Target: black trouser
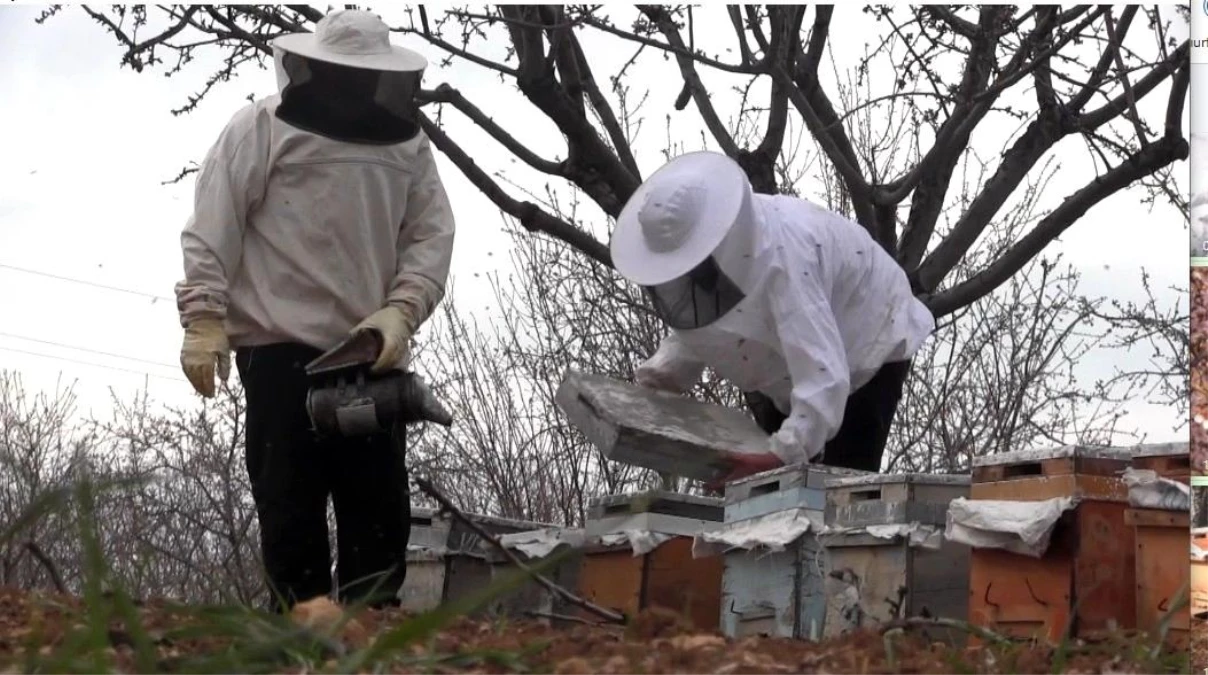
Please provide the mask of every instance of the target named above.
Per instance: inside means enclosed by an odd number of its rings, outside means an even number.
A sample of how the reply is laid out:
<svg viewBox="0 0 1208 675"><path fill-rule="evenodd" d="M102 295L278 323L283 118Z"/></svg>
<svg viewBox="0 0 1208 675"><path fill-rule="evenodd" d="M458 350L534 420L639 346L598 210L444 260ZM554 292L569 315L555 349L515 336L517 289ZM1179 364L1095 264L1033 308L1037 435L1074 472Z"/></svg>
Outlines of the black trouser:
<svg viewBox="0 0 1208 675"><path fill-rule="evenodd" d="M376 606L393 604L406 575L406 552L410 531L410 507L404 434L322 439L314 435L305 407L309 383L303 367L322 352L299 344L278 344L237 350L236 363L246 395L246 462L260 526L261 546L270 589L288 605L332 592L331 555L328 536L327 499L332 498L337 528L339 599L345 602L364 601Z"/></svg>
<svg viewBox="0 0 1208 675"><path fill-rule="evenodd" d="M898 361L883 365L874 377L848 397L839 431L825 446L821 462L825 465L876 472L880 470L881 462L892 422L902 395L903 386L910 371L910 361ZM767 433L774 434L788 417L779 411L767 396L758 392L745 392L744 397L758 425Z"/></svg>

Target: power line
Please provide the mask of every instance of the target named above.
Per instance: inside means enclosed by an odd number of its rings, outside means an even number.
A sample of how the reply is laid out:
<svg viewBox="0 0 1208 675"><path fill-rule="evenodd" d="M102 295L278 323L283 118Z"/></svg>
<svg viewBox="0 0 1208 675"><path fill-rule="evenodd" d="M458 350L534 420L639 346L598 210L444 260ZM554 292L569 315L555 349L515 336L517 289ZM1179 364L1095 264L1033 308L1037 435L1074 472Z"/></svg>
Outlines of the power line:
<svg viewBox="0 0 1208 675"><path fill-rule="evenodd" d="M165 296L128 289L70 277L63 276L46 272L0 263L0 268L22 273L74 283L100 289L123 293L151 299L157 301L174 302L174 299Z"/></svg>
<svg viewBox="0 0 1208 675"><path fill-rule="evenodd" d="M0 351L5 351L72 363L87 366L100 368L150 377L181 382L188 382L184 378L164 375L106 365L88 361L80 360L54 355L31 351L8 347L0 346Z"/></svg>
<svg viewBox="0 0 1208 675"><path fill-rule="evenodd" d="M53 341L8 333L0 331L0 337L8 338L36 343L109 357L131 361L145 364L176 369L179 366L170 364L93 349L71 345Z"/></svg>

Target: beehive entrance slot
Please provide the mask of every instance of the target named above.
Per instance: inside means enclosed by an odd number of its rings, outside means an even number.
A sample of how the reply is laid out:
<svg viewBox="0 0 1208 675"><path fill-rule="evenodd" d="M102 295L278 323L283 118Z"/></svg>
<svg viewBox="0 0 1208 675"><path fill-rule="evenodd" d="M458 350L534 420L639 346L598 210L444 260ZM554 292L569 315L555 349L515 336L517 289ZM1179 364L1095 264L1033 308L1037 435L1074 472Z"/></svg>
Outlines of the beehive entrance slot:
<svg viewBox="0 0 1208 675"><path fill-rule="evenodd" d="M1044 474L1042 462L1029 462L1011 465L1004 467L1004 478L1011 478L1031 476L1040 476Z"/></svg>
<svg viewBox="0 0 1208 675"><path fill-rule="evenodd" d="M759 496L773 493L779 490L779 481L773 481L754 486L750 490L750 497Z"/></svg>
<svg viewBox="0 0 1208 675"><path fill-rule="evenodd" d="M1179 455L1177 456L1172 456L1167 459L1168 466L1172 469L1190 469L1190 455Z"/></svg>

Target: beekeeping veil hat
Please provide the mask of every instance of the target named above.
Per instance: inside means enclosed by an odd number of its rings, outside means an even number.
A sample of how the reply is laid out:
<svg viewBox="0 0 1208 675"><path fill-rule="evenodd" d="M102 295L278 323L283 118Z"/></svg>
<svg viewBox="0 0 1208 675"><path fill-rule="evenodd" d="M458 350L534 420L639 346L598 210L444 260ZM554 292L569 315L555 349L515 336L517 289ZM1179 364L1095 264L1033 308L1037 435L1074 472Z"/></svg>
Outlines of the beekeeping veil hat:
<svg viewBox="0 0 1208 675"><path fill-rule="evenodd" d="M647 291L658 315L673 328L684 330L705 327L728 313L752 291L754 242L758 227L750 183L741 167L726 155L710 152L692 152L676 158L659 169L636 190L619 215L611 240L611 256L618 272Z"/></svg>
<svg viewBox="0 0 1208 675"><path fill-rule="evenodd" d="M397 143L413 137L418 131L415 100L428 61L417 52L390 43L390 28L377 16L363 10L338 10L327 15L317 23L315 32L284 35L272 41L277 77L282 99L276 114L287 123L338 140L363 143Z"/></svg>

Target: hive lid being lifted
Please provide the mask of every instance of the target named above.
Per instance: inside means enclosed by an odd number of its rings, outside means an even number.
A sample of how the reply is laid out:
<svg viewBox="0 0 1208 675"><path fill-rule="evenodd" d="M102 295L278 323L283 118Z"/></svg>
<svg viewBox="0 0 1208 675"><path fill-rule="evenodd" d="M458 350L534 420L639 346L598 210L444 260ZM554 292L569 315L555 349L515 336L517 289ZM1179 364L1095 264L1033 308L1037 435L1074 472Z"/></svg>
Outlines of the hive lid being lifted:
<svg viewBox="0 0 1208 675"><path fill-rule="evenodd" d="M767 453L770 448L770 439L746 412L699 401L683 396L653 390L602 376L568 371L556 395L556 401L571 422L609 459L661 472L707 481L721 477L728 468L721 456L726 452Z"/></svg>
<svg viewBox="0 0 1208 675"><path fill-rule="evenodd" d="M968 486L972 483L970 476L966 474L940 474L905 473L901 474L871 474L830 478L826 480L826 488L838 488L858 486L872 486L896 484Z"/></svg>
<svg viewBox="0 0 1208 675"><path fill-rule="evenodd" d="M1133 448L1067 445L1054 448L1015 451L984 456L974 458L972 464L975 468L1039 462L1052 459L1099 459L1126 462L1130 461L1133 455Z"/></svg>

